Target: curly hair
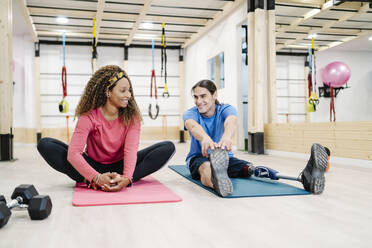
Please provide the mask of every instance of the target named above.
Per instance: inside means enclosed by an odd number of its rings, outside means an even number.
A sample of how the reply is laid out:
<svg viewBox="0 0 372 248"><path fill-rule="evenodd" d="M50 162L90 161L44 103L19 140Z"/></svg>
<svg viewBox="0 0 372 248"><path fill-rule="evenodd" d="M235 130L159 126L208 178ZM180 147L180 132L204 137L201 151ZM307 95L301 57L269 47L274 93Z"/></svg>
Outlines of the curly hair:
<svg viewBox="0 0 372 248"><path fill-rule="evenodd" d="M106 104L107 98L106 92L108 88L109 92L116 86L118 79L114 84L110 83L110 79L111 79L120 72L124 72L124 77L128 80L130 87L131 98L129 99L127 107L123 108L119 108L119 115L124 125L131 125L135 119L142 121L142 116L134 97L133 89L131 81L128 76L127 73L118 66L114 65L109 65L102 67L95 72L88 82L80 99L75 111L75 117L79 117L82 115L89 114L92 110L102 106Z"/></svg>

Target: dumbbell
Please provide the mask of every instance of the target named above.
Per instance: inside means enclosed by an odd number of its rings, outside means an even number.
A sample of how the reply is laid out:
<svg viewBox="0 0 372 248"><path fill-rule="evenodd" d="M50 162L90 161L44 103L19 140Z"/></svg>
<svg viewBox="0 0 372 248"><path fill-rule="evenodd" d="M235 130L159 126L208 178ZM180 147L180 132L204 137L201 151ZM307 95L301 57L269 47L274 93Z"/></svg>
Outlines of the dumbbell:
<svg viewBox="0 0 372 248"><path fill-rule="evenodd" d="M4 196L0 196L0 228L5 225L6 225L11 215L11 209L14 208L23 209L27 208L29 215L32 220L41 220L46 218L50 215L52 208L52 203L50 197L47 195L39 195L37 191L33 185L28 185L24 184L18 186L14 191L11 197L12 201L7 204Z"/></svg>

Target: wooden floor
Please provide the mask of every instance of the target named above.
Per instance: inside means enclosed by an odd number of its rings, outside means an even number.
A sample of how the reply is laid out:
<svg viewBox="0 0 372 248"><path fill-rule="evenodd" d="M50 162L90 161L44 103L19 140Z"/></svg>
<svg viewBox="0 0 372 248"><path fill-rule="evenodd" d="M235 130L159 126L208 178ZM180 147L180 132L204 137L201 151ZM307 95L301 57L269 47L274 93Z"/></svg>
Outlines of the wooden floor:
<svg viewBox="0 0 372 248"><path fill-rule="evenodd" d="M372 168L365 168L356 166L332 164L330 172L326 174L326 189L322 195L312 195L222 199L190 182L166 167L153 175L157 179L183 198L182 202L172 203L84 207L73 207L71 203L74 183L67 177L51 169L42 159L34 146L16 145L15 150L16 162L0 162L0 193L9 197L16 186L23 183L35 184L40 194L49 194L53 202L53 210L48 219L41 221L31 221L28 217L27 211L14 212L7 225L0 230L0 248L23 247L126 247L130 248L177 247L232 247L371 247L372 221ZM237 157L259 164L264 164L286 174L297 175L307 162L303 159L264 155L258 156L240 152L234 152ZM177 153L168 164L183 164L189 144L176 144ZM301 186L298 182L287 182L294 185ZM141 147L146 147L151 143L144 143Z"/></svg>

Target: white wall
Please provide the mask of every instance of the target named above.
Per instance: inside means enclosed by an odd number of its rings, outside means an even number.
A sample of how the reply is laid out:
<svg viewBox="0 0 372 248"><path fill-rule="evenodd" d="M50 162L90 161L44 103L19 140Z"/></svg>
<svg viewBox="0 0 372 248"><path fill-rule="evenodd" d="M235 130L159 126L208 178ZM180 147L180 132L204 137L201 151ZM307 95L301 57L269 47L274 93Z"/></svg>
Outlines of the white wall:
<svg viewBox="0 0 372 248"><path fill-rule="evenodd" d="M58 108L58 104L62 99L63 94L62 89L62 84L61 75L63 63L63 52L62 45L46 45L42 44L40 47L40 78L41 124L42 128L57 128L66 126L66 122L65 115L60 113ZM67 114L72 117L74 116L74 112L80 96L84 89L85 85L88 81L90 77L92 69L91 64L91 48L87 46L66 46L66 58L65 60L67 76L67 95L66 99L69 104L69 111ZM71 117L70 127L75 125Z"/></svg>
<svg viewBox="0 0 372 248"><path fill-rule="evenodd" d="M33 69L34 67L34 44L31 35L28 30L25 20L17 1L14 1L12 10L13 20L13 81L15 82L13 92L14 92L13 99L13 127L22 127L31 128L36 126L35 114L34 89L33 85L34 79Z"/></svg>
<svg viewBox="0 0 372 248"><path fill-rule="evenodd" d="M178 70L179 58L179 49L167 49L167 84L170 96L169 98L162 97L163 91L164 84L164 78L161 78L161 49L155 49L154 54L155 59L154 59L157 88L158 99L157 102L160 109L158 118L156 120L152 120L148 115L148 109L150 102L153 106L155 105L154 88L152 100L150 98L151 75L152 67L152 50L148 48L130 48L128 52L128 73L133 84L134 91L138 105L144 118L144 126L162 126L163 122L162 116L166 115L167 126L179 126L179 93L178 86L179 74Z"/></svg>
<svg viewBox="0 0 372 248"><path fill-rule="evenodd" d="M178 73L179 53L178 49L174 50L167 49L167 63L169 98L162 98L163 88L158 88L158 103L160 107L159 117L155 120L151 120L148 116L148 108L150 101L150 82L152 66L151 48L129 48L128 73L132 81L137 102L144 117L144 126L163 126L162 114L167 116L166 122L168 126L179 126L179 96L178 85L179 77ZM20 7L15 0L13 8L13 71L15 84L13 102L14 127L36 128L34 78L34 43ZM58 104L62 97L62 91L61 72L63 64L63 50L62 45L49 45L41 44L40 49L40 78L41 124L42 128L64 128L66 124L65 114L61 114L58 109ZM66 45L67 88L69 108L68 115L73 118L76 106L85 87L92 74L91 51L91 46L76 46ZM110 64L115 64L123 68L124 62L124 47L98 47L97 68ZM158 87L164 86L164 79L160 78L161 60L161 49L155 49L155 68ZM69 126L73 127L76 123L70 117Z"/></svg>
<svg viewBox="0 0 372 248"><path fill-rule="evenodd" d="M194 104L190 92L191 87L200 80L208 78L208 66L207 61L218 54L224 51L225 61L225 88L218 91L219 98L223 102L227 102L239 108L241 97L242 86L238 84L242 83L241 70L241 56L240 46L241 42L240 25L246 22L246 4L244 4L223 21L217 25L194 43L185 49L185 90L186 94L185 107L190 109ZM372 69L371 65L372 57L372 51L356 52L344 52L339 50L335 51L331 49L316 53L317 83L317 87L321 86L321 69L333 61L341 61L347 64L351 70L351 77L348 84L351 88L341 91L335 100L336 120L340 122L349 121L363 121L372 120ZM287 56L277 56L277 80L283 76L288 79L298 79L298 85L293 84L292 86L285 89L287 93L281 91L282 85L277 81L278 94L298 97L298 99L292 98L292 104L287 103L285 107L283 102L278 99L278 107L285 108L287 112L300 113L289 117L291 122L303 122L306 105L304 99L300 97L305 95L305 81L299 82L302 79L306 80L304 73L303 57L292 58ZM320 98L320 102L315 113L310 113L310 122L328 122L330 108L329 104L330 98ZM278 116L278 122L286 122L285 116ZM265 113L265 122L267 119L267 114Z"/></svg>
<svg viewBox="0 0 372 248"><path fill-rule="evenodd" d="M194 104L190 92L192 86L201 80L209 78L207 67L208 67L207 61L218 54L224 51L225 77L225 88L218 91L219 101L228 103L237 107L242 98L238 96L238 83L240 79L241 64L237 63L241 60L241 24L247 20L247 7L245 3L228 17L220 23L218 24L205 35L193 44L189 46L185 49L185 91L186 95L185 100L185 108L191 108Z"/></svg>
<svg viewBox="0 0 372 248"><path fill-rule="evenodd" d="M184 52L185 80L185 107L189 108L194 105L190 92L191 87L197 82L202 79L208 78L207 61L218 54L224 51L225 69L225 88L218 91L220 100L238 107L241 100L241 64L241 52L240 48L241 40L241 24L246 23L246 4L242 4L242 6L193 44L186 48ZM337 121L359 121L372 119L372 112L368 106L372 106L372 68L369 63L372 59L372 52L342 52L329 50L317 53L318 82L320 82L320 69L329 63L337 60L345 62L351 69L351 77L348 84L352 87L340 92L335 102ZM14 127L35 127L34 107L33 74L34 46L29 34L15 33L13 39L14 75L15 86L14 91ZM42 107L42 127L65 127L65 122L64 118L45 116L52 115L61 115L58 110L58 103L61 98L62 92L61 84L62 50L61 46L42 45L40 52ZM149 101L149 91L151 67L151 49L138 49L129 48L129 55L128 72L133 82L135 89L136 98L145 117L145 126L162 126L161 118L155 121L146 117ZM91 48L87 46L67 46L66 50L67 54L66 58L68 89L70 108L70 114L73 115L78 99L91 74ZM159 98L161 114L168 114L168 126L178 126L178 50L168 50L168 86L172 98L167 99ZM98 67L108 64L114 64L123 65L123 49L111 47L98 47ZM329 99L321 98L316 113L310 113L312 122L329 122ZM160 80L160 50L157 48L155 58L158 87L164 85ZM278 67L283 66L286 62L277 58ZM20 31L20 25L25 25L24 21L16 23L16 29ZM159 96L161 95L163 89L158 89ZM281 74L277 70L277 78Z"/></svg>
<svg viewBox="0 0 372 248"><path fill-rule="evenodd" d="M152 56L150 48L128 48L128 74L132 82L136 99L144 118L144 126L162 126L163 122L162 115L167 115L167 126L178 126L179 122L179 108L178 103L179 99L178 84L178 50L167 50L167 72L168 76L167 81L170 97L166 99L162 97L163 89L158 88L158 103L160 108L159 117L155 120L149 119L148 112L151 76L152 65L151 60ZM62 127L66 127L66 122L65 115L60 113L58 109L58 104L62 97L61 71L63 63L63 54L62 45L42 45L40 49L41 99L42 128ZM85 87L91 76L92 71L91 66L91 48L88 46L72 46L66 45L67 95L66 99L69 104L69 115L73 118L76 106ZM124 58L124 48L120 47L98 47L97 69L105 65L115 64L123 68ZM158 87L164 86L164 81L160 76L161 62L160 49L155 49L155 69ZM77 123L70 118L70 128Z"/></svg>
<svg viewBox="0 0 372 248"><path fill-rule="evenodd" d="M305 82L307 86L307 77L305 80L305 56L290 56L276 55L276 79L277 113L278 115L277 122L282 123L287 122L287 118L285 114L288 114L288 122L306 122L306 104L308 100L305 93Z"/></svg>
<svg viewBox="0 0 372 248"><path fill-rule="evenodd" d="M26 127L30 128L36 126L34 114L35 115L34 89L33 85L34 81L33 75L34 59L34 45L32 40L30 36L24 35L26 36L13 36L13 81L15 82L14 86L13 107L13 127Z"/></svg>
<svg viewBox="0 0 372 248"><path fill-rule="evenodd" d="M351 71L351 76L347 84L352 88L341 90L335 99L336 122L363 121L372 121L372 68L371 64L372 58L372 51L367 52L351 52L333 51L332 48L324 51L316 53L317 79L317 85L322 86L321 75L321 70L328 64L335 61L341 61L348 65ZM328 122L330 115L330 98L320 98L320 102L315 113L311 113L310 116L312 122Z"/></svg>

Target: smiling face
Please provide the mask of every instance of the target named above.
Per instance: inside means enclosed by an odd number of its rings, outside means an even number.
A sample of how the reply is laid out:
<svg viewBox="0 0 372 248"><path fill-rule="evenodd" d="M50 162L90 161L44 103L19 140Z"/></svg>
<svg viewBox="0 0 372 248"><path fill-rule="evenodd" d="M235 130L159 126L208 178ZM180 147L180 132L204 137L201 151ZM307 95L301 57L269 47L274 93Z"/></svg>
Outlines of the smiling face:
<svg viewBox="0 0 372 248"><path fill-rule="evenodd" d="M198 109L199 113L206 117L210 117L214 114L216 107L217 92L216 92L212 95L206 88L202 87L196 87L193 91L194 102L195 104Z"/></svg>
<svg viewBox="0 0 372 248"><path fill-rule="evenodd" d="M118 108L124 108L128 106L129 99L130 99L132 95L131 93L131 89L129 81L124 77L119 80L118 80L116 84L113 88L109 93L110 97L109 96L108 100L110 103Z"/></svg>

